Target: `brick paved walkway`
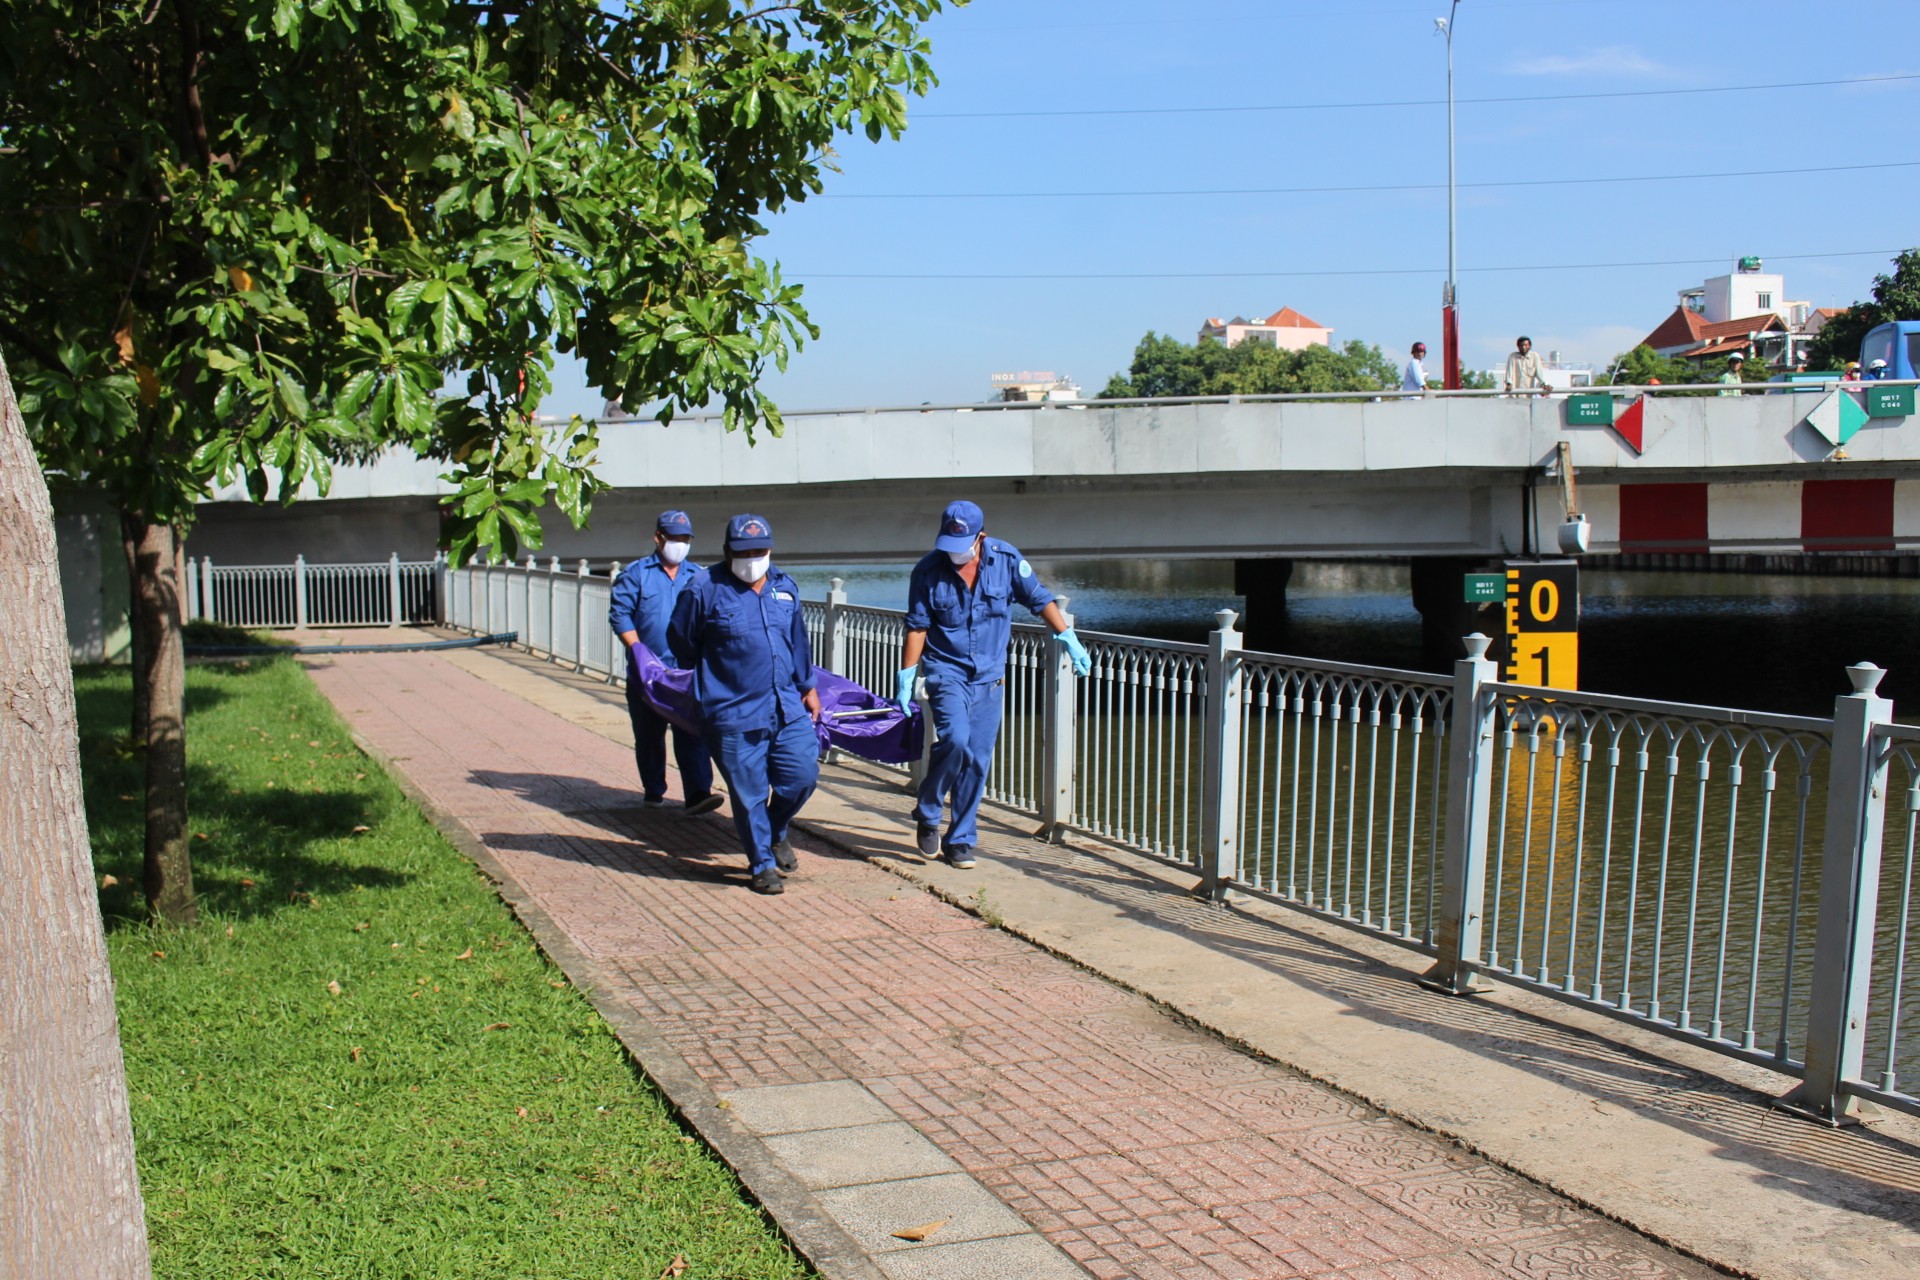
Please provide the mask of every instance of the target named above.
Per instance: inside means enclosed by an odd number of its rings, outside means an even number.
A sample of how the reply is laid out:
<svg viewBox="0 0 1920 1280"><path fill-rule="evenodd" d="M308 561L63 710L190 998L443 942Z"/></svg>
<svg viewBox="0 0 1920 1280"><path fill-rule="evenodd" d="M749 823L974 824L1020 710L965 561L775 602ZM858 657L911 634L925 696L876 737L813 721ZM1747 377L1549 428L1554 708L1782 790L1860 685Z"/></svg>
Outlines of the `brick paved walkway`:
<svg viewBox="0 0 1920 1280"><path fill-rule="evenodd" d="M796 838L801 870L780 898L751 895L725 812L697 819L638 808L629 751L428 654L345 657L314 667L314 678L354 728L436 805L488 847L527 895L623 988L618 993L718 1092L841 1081L860 1086L1094 1277L1111 1278L1342 1276L1351 1280L1707 1276L1713 1272L1458 1149L1173 1021L1147 1002L944 903L866 861ZM887 1254L887 1275L942 1274Z"/></svg>

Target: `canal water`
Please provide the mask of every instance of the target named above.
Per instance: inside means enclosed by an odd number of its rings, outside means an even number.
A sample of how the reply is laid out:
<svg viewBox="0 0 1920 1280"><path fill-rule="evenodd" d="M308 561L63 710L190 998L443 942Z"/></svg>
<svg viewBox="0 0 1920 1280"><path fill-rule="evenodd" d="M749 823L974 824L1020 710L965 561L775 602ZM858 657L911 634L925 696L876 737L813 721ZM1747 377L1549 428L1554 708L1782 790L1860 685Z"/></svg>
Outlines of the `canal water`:
<svg viewBox="0 0 1920 1280"><path fill-rule="evenodd" d="M1842 668L1863 658L1889 670L1880 692L1895 699L1899 719L1920 719L1920 580L1611 571L1587 567L1581 577L1581 685L1588 691L1809 715L1831 714L1832 698L1849 690ZM1420 618L1413 608L1406 565L1302 561L1294 572L1280 649L1301 656L1424 670L1440 666L1422 654ZM1242 610L1230 561L1142 561L1037 561L1036 567L1055 592L1068 596L1078 625L1093 630L1202 643L1218 609ZM907 565L803 566L792 571L809 599L823 596L831 577L842 577L853 604L903 608Z"/></svg>

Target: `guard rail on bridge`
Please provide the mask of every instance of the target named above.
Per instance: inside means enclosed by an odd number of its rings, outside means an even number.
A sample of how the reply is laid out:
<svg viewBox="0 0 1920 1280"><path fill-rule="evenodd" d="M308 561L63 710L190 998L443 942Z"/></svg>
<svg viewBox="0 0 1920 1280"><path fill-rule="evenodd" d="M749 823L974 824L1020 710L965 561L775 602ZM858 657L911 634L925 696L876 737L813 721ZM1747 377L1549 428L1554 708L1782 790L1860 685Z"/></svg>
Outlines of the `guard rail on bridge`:
<svg viewBox="0 0 1920 1280"><path fill-rule="evenodd" d="M1211 897L1241 891L1328 919L1432 957L1427 985L1462 994L1482 979L1505 982L1800 1079L1789 1105L1831 1124L1845 1120L1861 1098L1920 1115L1914 1024L1920 998L1905 988L1920 817L1920 728L1894 724L1872 665L1848 669L1855 688L1828 720L1503 684L1480 636L1450 676L1242 651L1232 612L1221 612L1206 646L1082 631L1094 670L1075 681L1066 655L1039 626L1016 625L1008 670L1004 729L987 787L990 799L1036 817L1042 836L1079 832L1193 871ZM626 665L604 620L612 578L551 563L444 570L445 623L474 632L518 631L529 651L618 682ZM902 613L850 605L836 583L825 602L802 604L818 662L875 690L890 689L905 631Z"/></svg>

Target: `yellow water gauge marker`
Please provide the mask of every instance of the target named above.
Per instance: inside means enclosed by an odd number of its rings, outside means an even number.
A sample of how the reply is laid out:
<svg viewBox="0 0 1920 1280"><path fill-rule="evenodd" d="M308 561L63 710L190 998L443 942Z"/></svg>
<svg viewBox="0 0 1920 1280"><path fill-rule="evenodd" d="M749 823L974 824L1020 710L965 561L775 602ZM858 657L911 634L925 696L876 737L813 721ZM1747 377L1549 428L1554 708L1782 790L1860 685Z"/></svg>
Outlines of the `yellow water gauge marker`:
<svg viewBox="0 0 1920 1280"><path fill-rule="evenodd" d="M1506 562L1506 621L1508 656L1504 674L1508 682L1573 691L1578 688L1578 631L1579 609L1578 563L1570 560Z"/></svg>

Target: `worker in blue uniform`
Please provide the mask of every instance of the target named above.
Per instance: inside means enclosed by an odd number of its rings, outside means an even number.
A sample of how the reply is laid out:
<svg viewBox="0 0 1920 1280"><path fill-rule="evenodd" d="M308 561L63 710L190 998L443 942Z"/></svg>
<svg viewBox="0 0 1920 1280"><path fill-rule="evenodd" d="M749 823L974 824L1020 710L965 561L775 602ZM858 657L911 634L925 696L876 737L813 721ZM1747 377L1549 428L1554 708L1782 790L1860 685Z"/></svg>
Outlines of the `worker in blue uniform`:
<svg viewBox="0 0 1920 1280"><path fill-rule="evenodd" d="M695 672L693 690L700 708L703 736L730 790L735 828L748 859L752 890L766 895L784 892L783 878L797 867L788 837L788 824L814 791L818 774L818 742L814 729L821 712L797 584L770 562L773 542L770 524L759 515L742 514L728 521L724 559L678 598L669 629L672 650L682 666Z"/></svg>
<svg viewBox="0 0 1920 1280"><path fill-rule="evenodd" d="M697 735L669 724L642 698L630 648L638 640L670 667L677 665L668 637L668 627L677 598L707 574L705 567L685 563L691 547L693 530L690 518L683 510L662 511L655 526L654 553L624 567L612 587L608 621L628 657L627 701L635 744L635 756L646 808L666 805L666 737L671 732L686 814L697 815L719 808L723 799L713 791L711 763L706 746Z"/></svg>
<svg viewBox="0 0 1920 1280"><path fill-rule="evenodd" d="M943 512L934 550L916 564L909 581L906 632L895 696L903 711L909 710L917 680L924 681L936 738L915 807L916 847L927 859L941 856L952 866L965 869L976 865L977 814L1002 716L1005 668L1011 639L1011 608L1016 602L1044 620L1069 653L1077 677L1091 671L1091 657L1062 614L1053 596L1015 546L984 534L984 517L980 506L965 500L951 503ZM951 815L943 834L940 821Z"/></svg>

